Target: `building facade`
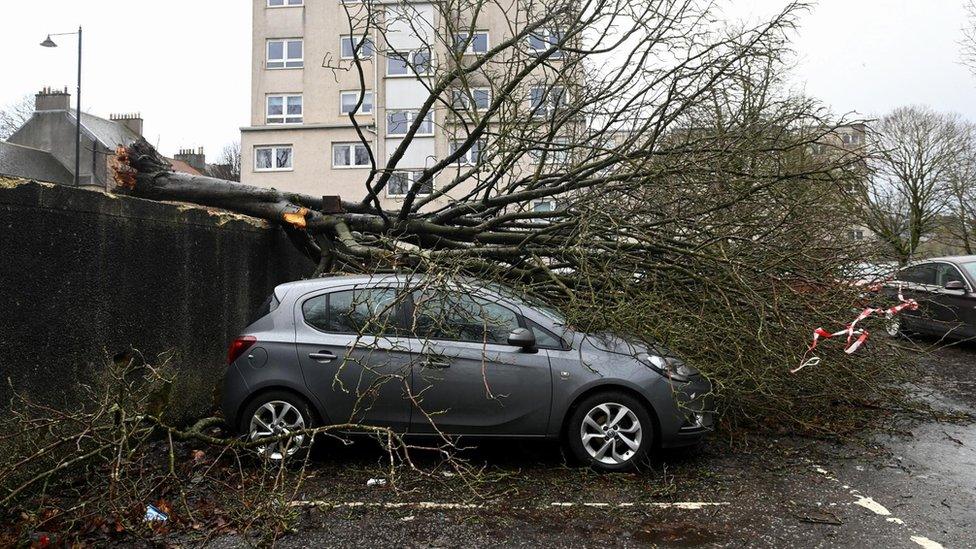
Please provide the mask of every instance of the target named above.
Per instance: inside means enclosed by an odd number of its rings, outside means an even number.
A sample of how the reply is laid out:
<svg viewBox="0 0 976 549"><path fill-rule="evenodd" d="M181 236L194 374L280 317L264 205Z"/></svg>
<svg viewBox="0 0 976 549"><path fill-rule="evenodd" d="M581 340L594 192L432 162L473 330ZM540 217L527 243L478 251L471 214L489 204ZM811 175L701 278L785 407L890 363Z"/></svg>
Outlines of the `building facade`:
<svg viewBox="0 0 976 549"><path fill-rule="evenodd" d="M317 196L338 194L345 200L359 200L366 196L365 184L371 169L370 151L380 169L400 145L418 110L430 96L429 86L435 80L416 68L435 64L450 42L467 36L445 38L440 14L433 4L376 0L368 3L327 0L252 0L253 17L252 76L250 125L242 129L242 183ZM379 193L383 207L395 207L417 174L453 152L458 131L449 109L436 105L397 163L389 184ZM467 37L464 58L479 56L511 34L508 15L498 5L486 5L477 16L477 30ZM470 104L464 108L484 109L492 99L492 83L475 75L463 100ZM349 116L362 90L361 77L367 91L355 118L370 147L365 147ZM477 145L458 164L477 163L467 156L480 154ZM438 174L431 187L451 177L443 172ZM362 73L357 69L352 49L357 47ZM366 11L373 25L362 26ZM462 183L452 195L465 191Z"/></svg>

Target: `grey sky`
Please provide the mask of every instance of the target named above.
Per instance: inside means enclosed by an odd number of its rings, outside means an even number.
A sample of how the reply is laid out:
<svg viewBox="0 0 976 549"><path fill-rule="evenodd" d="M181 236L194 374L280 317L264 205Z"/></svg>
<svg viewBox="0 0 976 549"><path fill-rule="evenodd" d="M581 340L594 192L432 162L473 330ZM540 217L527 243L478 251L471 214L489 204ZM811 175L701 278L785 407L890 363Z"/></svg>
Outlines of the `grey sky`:
<svg viewBox="0 0 976 549"><path fill-rule="evenodd" d="M56 39L61 48L49 49L38 46L47 33L72 31L80 24L85 26L83 109L103 117L115 112L141 112L145 119L145 136L170 156L177 148L204 146L212 159L225 143L239 138L238 128L248 122L250 63L250 0L170 0L163 2L108 0L35 0L31 2L4 2L0 10L0 51L4 52L3 76L0 80L0 106L47 85L74 88L75 39L71 35ZM958 64L958 42L964 22L963 0L821 0L803 20L795 43L799 58L793 77L797 88L828 103L837 114L854 111L871 116L903 104L924 103L940 110L956 111L976 121L976 79ZM725 12L734 17L756 18L785 6L784 0L733 0Z"/></svg>

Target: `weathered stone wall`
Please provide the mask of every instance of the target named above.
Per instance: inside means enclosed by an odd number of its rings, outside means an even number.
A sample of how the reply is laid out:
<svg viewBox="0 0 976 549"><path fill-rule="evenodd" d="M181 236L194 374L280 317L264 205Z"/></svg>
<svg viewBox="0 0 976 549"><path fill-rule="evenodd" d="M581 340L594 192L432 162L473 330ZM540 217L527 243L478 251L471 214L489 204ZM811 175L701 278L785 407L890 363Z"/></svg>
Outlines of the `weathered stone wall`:
<svg viewBox="0 0 976 549"><path fill-rule="evenodd" d="M223 375L227 343L242 329L276 284L308 275L313 266L293 248L282 231L259 220L182 205L162 203L61 186L0 180L0 397L5 407L13 389L44 401L65 404L77 398L79 385L97 378L109 356L132 345L151 359L168 352L179 372L173 393L178 416L185 418L209 411L213 393Z"/></svg>

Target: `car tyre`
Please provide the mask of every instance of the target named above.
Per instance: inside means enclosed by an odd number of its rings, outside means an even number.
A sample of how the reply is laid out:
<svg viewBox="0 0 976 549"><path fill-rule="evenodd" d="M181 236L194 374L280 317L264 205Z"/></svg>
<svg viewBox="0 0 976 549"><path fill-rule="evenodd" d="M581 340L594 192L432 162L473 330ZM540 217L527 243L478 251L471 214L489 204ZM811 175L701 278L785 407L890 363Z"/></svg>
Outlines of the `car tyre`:
<svg viewBox="0 0 976 549"><path fill-rule="evenodd" d="M579 462L599 471L609 472L632 471L644 463L654 442L654 426L646 405L631 395L617 391L609 391L592 395L584 399L574 408L565 433L567 444L572 454Z"/></svg>
<svg viewBox="0 0 976 549"><path fill-rule="evenodd" d="M290 392L277 390L263 393L249 403L241 415L239 430L247 442L292 431L315 428L318 422L310 404L304 399ZM296 458L303 459L311 446L313 436L305 434L283 439L279 442L254 448L257 457L276 463Z"/></svg>

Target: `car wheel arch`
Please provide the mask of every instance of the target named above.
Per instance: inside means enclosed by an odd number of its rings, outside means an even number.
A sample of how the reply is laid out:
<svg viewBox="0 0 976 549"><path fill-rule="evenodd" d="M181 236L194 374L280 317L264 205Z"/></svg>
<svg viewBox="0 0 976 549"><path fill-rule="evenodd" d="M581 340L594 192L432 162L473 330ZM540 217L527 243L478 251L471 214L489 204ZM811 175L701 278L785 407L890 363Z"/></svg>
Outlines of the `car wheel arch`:
<svg viewBox="0 0 976 549"><path fill-rule="evenodd" d="M293 387L285 385L267 385L259 388L254 391L245 399L241 402L236 411L234 418L225 418L225 422L234 430L238 430L242 419L241 414L254 402L266 394L274 392L281 392L290 393L308 405L308 407L314 416L312 419L320 425L324 425L328 424L327 419L311 397Z"/></svg>
<svg viewBox="0 0 976 549"><path fill-rule="evenodd" d="M653 435L652 448L660 445L661 426L657 412L646 396L639 391L625 384L611 383L602 383L585 389L575 396L563 415L559 435L563 442L567 440L567 431L573 414L581 402L594 395L606 392L620 392L633 397L643 404L652 421Z"/></svg>

